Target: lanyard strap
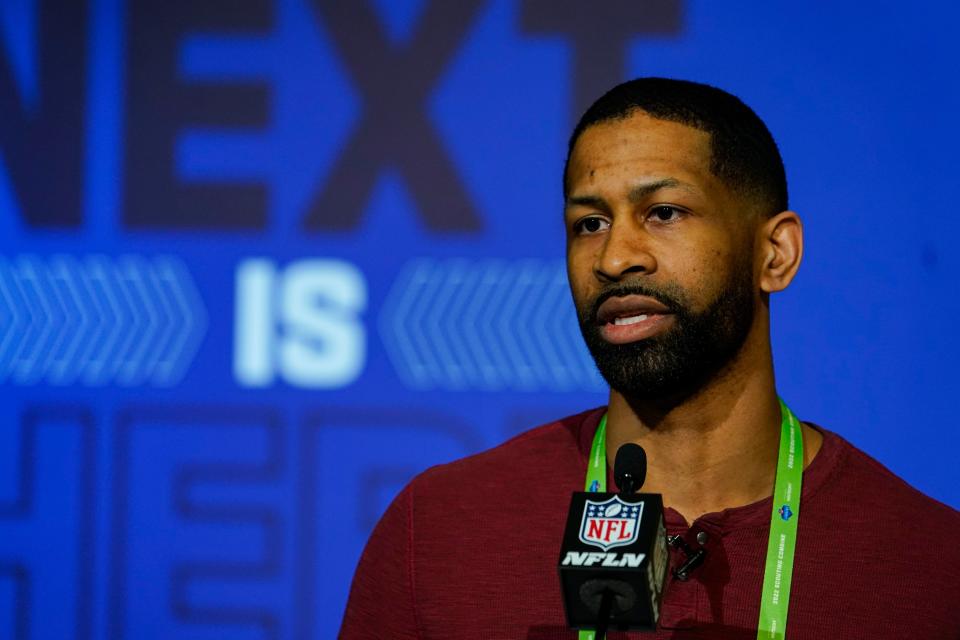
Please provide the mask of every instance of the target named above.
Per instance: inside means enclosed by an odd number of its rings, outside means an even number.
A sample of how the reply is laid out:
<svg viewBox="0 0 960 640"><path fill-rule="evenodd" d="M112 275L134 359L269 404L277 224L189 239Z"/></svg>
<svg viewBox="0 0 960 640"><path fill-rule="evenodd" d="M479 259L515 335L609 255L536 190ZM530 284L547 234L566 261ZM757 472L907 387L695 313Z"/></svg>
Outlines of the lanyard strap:
<svg viewBox="0 0 960 640"><path fill-rule="evenodd" d="M757 635L758 640L783 640L787 617L793 569L799 513L803 463L803 447L800 422L781 399L781 431L769 537L766 558ZM606 492L606 465L605 436L607 417L605 413L595 433L588 462L584 491L591 492ZM579 640L594 640L594 631L579 631Z"/></svg>
<svg viewBox="0 0 960 640"><path fill-rule="evenodd" d="M606 492L607 469L606 468L605 433L607 421L607 416L605 412L601 419L593 440L587 470L584 490L587 492Z"/></svg>
<svg viewBox="0 0 960 640"><path fill-rule="evenodd" d="M781 399L780 403L782 419L778 459L760 608L757 640L782 640L785 636L798 526L804 455L801 428L797 418Z"/></svg>
<svg viewBox="0 0 960 640"><path fill-rule="evenodd" d="M590 455L588 462L584 490L588 492L605 492L607 473L606 467L605 434L607 419L606 412L601 419L593 439ZM595 640L595 632L591 630L580 630L577 640Z"/></svg>

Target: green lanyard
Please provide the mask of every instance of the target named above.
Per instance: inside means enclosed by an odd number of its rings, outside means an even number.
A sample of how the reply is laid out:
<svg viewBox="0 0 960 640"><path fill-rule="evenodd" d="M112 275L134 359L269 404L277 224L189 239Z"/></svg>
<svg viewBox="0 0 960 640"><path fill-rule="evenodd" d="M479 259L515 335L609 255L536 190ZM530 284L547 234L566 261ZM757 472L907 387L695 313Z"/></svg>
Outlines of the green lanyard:
<svg viewBox="0 0 960 640"><path fill-rule="evenodd" d="M798 524L803 464L803 448L800 422L781 399L781 432L770 528L766 558L757 636L758 640L783 640L788 611ZM585 482L585 492L606 492L606 467L605 436L607 417L604 413L593 439ZM579 631L579 640L594 640L594 631Z"/></svg>

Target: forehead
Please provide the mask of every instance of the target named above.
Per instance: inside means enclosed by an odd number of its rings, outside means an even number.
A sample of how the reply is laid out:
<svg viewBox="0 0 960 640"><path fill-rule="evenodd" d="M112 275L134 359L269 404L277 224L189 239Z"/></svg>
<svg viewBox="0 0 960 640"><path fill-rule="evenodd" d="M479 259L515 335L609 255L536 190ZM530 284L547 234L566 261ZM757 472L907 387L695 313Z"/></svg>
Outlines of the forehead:
<svg viewBox="0 0 960 640"><path fill-rule="evenodd" d="M630 180L671 177L702 185L705 190L719 186L710 169L711 146L709 134L684 124L654 118L638 110L626 118L601 122L587 128L578 139L571 154L567 170L566 183L569 192L592 185L597 186L612 180Z"/></svg>

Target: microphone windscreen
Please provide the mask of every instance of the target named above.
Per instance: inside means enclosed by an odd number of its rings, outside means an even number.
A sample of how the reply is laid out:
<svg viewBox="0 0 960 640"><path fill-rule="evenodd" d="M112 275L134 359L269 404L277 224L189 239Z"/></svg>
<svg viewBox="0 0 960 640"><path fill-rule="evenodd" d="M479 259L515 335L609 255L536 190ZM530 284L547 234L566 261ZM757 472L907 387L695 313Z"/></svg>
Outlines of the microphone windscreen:
<svg viewBox="0 0 960 640"><path fill-rule="evenodd" d="M619 448L616 455L614 469L614 475L617 486L624 489L624 480L629 479L633 491L638 491L644 482L647 469L647 461L644 449L636 443L628 442Z"/></svg>

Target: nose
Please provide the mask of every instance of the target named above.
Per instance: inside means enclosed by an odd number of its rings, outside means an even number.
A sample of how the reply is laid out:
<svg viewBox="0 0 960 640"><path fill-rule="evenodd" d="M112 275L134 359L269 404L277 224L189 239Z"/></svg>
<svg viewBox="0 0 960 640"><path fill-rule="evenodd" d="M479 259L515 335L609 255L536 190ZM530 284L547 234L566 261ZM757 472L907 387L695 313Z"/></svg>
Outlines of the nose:
<svg viewBox="0 0 960 640"><path fill-rule="evenodd" d="M631 275L650 274L656 271L657 263L649 245L649 238L644 229L631 221L615 221L610 228L600 251L595 258L594 273L598 279L605 282L615 282Z"/></svg>

